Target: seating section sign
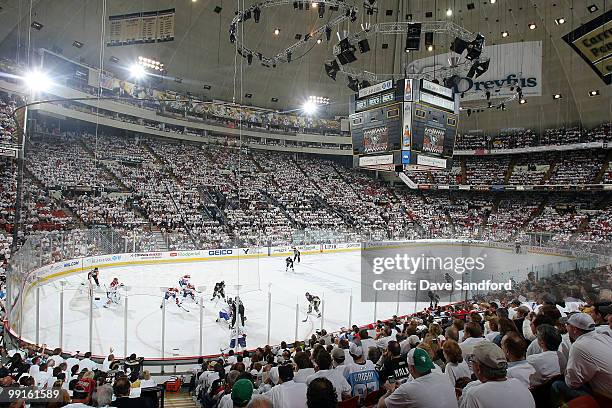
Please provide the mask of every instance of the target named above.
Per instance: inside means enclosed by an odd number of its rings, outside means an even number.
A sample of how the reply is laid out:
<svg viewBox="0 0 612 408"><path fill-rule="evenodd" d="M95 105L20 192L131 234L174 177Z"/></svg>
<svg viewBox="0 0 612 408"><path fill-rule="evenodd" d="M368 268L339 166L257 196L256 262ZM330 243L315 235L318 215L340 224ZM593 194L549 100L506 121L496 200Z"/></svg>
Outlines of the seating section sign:
<svg viewBox="0 0 612 408"><path fill-rule="evenodd" d="M610 23L612 19L612 9L602 15L590 21L564 36L563 38L601 78L608 86L612 81L612 27Z"/></svg>

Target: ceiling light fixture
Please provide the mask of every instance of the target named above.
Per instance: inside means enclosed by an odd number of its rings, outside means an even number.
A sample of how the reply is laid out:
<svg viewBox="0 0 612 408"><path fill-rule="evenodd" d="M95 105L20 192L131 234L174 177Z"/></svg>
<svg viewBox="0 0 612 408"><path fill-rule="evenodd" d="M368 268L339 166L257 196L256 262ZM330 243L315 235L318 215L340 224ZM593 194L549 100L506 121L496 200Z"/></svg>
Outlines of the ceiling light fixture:
<svg viewBox="0 0 612 408"><path fill-rule="evenodd" d="M528 26L530 30L533 30L537 28L536 24L534 23L530 23Z"/></svg>
<svg viewBox="0 0 612 408"><path fill-rule="evenodd" d="M277 37L280 33L280 29L279 28L275 28L273 32L275 34L273 35L277 35Z"/></svg>
<svg viewBox="0 0 612 408"><path fill-rule="evenodd" d="M562 94L558 93L553 95L553 99L558 100L558 99L562 99Z"/></svg>
<svg viewBox="0 0 612 408"><path fill-rule="evenodd" d="M507 31L503 31L501 34L503 38L505 38L509 36L509 32Z"/></svg>
<svg viewBox="0 0 612 408"><path fill-rule="evenodd" d="M453 14L453 12L451 8L448 8L446 11L446 15L447 17L451 17Z"/></svg>
<svg viewBox="0 0 612 408"><path fill-rule="evenodd" d="M556 19L555 18L555 22L557 25L561 25L565 23L566 22L565 18L561 17Z"/></svg>
<svg viewBox="0 0 612 408"><path fill-rule="evenodd" d="M600 95L600 91L598 90L593 90L589 91L588 95L591 97L597 96Z"/></svg>

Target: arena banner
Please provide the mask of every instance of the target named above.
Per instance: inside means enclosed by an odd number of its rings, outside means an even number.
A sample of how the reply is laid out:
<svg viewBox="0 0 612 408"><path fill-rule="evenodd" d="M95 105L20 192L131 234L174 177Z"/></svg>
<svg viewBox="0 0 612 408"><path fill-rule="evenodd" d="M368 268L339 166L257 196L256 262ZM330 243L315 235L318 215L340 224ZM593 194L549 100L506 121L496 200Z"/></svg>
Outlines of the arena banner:
<svg viewBox="0 0 612 408"><path fill-rule="evenodd" d="M473 79L463 77L455 86L455 92L464 94L463 101L480 100L486 98L485 93L490 90L492 98L505 98L516 94L515 87L520 86L524 96L542 96L542 41L528 41L526 42L512 43L497 45L485 46L483 51L490 59L490 65L488 71L481 76ZM406 73L419 73L448 68L448 58L457 55L450 52L412 61L406 68Z"/></svg>
<svg viewBox="0 0 612 408"><path fill-rule="evenodd" d="M612 20L612 10L608 10L607 12L586 23L564 36L563 39L591 68L608 85L612 83L612 27L610 23Z"/></svg>

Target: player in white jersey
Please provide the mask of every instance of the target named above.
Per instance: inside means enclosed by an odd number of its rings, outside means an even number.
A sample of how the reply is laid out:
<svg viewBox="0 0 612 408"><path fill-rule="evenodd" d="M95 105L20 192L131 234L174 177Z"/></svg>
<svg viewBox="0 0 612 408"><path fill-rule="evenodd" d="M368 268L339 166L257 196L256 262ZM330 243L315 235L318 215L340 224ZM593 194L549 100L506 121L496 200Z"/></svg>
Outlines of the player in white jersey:
<svg viewBox="0 0 612 408"><path fill-rule="evenodd" d="M179 287L182 289L190 284L189 280L191 279L190 275L184 275L179 281Z"/></svg>
<svg viewBox="0 0 612 408"><path fill-rule="evenodd" d="M161 305L160 304L160 308L162 308L165 302L169 300L173 299L178 307L180 304L179 297L178 299L179 289L177 288L172 287L167 289L164 295L164 298Z"/></svg>
<svg viewBox="0 0 612 408"><path fill-rule="evenodd" d="M236 349L239 347L243 348L241 349L246 349L246 338L247 336L242 327L234 327L231 331L231 336L230 343L229 347L232 349Z"/></svg>
<svg viewBox="0 0 612 408"><path fill-rule="evenodd" d="M194 303L199 304L199 302L196 297L196 292L195 288L192 284L188 283L186 286L182 287L182 295L183 299L181 301L181 305L186 299L191 299Z"/></svg>

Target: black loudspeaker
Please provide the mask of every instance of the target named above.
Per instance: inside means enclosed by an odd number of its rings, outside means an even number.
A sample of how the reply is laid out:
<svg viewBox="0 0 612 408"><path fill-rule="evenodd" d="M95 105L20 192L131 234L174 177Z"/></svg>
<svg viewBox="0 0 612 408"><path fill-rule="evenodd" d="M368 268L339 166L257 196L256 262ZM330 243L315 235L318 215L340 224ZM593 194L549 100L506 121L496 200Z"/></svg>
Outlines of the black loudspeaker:
<svg viewBox="0 0 612 408"><path fill-rule="evenodd" d="M371 50L370 49L369 43L367 39L363 39L358 42L358 47L361 54L362 52L362 54L367 52Z"/></svg>
<svg viewBox="0 0 612 408"><path fill-rule="evenodd" d="M421 23L409 23L408 26L407 33L405 51L414 51L419 50L420 46L421 27Z"/></svg>

